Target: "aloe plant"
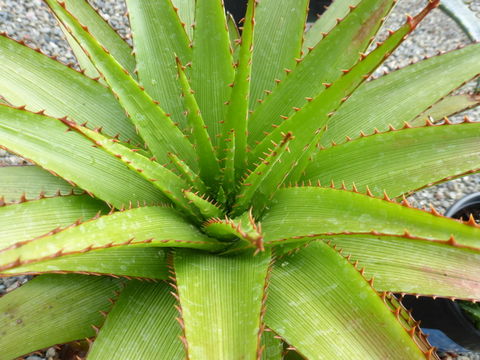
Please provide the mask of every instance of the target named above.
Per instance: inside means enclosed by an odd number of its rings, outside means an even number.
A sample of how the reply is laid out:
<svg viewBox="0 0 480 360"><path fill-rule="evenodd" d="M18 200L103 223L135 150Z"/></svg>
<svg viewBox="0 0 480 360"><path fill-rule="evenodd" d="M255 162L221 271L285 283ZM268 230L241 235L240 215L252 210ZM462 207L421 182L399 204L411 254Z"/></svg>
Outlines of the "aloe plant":
<svg viewBox="0 0 480 360"><path fill-rule="evenodd" d="M83 70L77 71L3 35L0 39L0 93L6 103L0 106L0 146L31 161L35 166L0 168L0 275L34 274L39 276L0 299L0 358L10 359L41 348L87 338L91 344L87 359L279 359L283 358L400 359L437 358L434 350L394 293L455 298L471 301L480 299L480 227L473 221L462 222L446 218L434 210L415 210L405 198L414 191L480 170L480 124L468 120L454 125L445 117L479 104L478 96L450 94L480 73L480 43L427 59L369 82L370 75L439 3L434 1L366 53L396 0L336 0L321 18L304 34L308 0L250 0L240 32L226 15L221 0L127 0L134 50L83 0L46 0L65 32Z"/></svg>

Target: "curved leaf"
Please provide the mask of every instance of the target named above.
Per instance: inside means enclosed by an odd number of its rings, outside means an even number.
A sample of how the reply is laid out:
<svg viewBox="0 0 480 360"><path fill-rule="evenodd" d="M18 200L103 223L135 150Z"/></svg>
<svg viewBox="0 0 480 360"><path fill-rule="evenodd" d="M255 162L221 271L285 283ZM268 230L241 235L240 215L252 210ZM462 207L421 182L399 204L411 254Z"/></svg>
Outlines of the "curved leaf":
<svg viewBox="0 0 480 360"><path fill-rule="evenodd" d="M6 166L0 168L0 198L3 198L6 203L18 201L23 196L30 200L42 196L55 196L58 192L63 196L75 189L70 184L59 177L53 175L39 167L35 166ZM81 190L76 189L76 192Z"/></svg>
<svg viewBox="0 0 480 360"><path fill-rule="evenodd" d="M152 184L131 170L119 160L100 149L92 147L92 142L76 132L70 130L60 120L0 105L0 145L33 161L40 166L56 173L65 179L118 208L129 203L138 201L142 202L157 203L164 200L162 193Z"/></svg>
<svg viewBox="0 0 480 360"><path fill-rule="evenodd" d="M407 128L402 130L364 137L320 151L306 171L304 179L328 184L332 181L336 184L344 183L349 189L354 183L358 190L364 192L368 186L374 195L382 195L385 190L390 196L397 197L433 183L437 183L452 176L465 173L472 169L480 169L480 150L477 146L480 140L480 123L464 123L457 125L428 126L420 128Z"/></svg>
<svg viewBox="0 0 480 360"><path fill-rule="evenodd" d="M255 256L250 253L235 257L224 257L202 254L188 250L176 251L174 258L174 265L182 314L188 354L190 359L224 359L228 358L243 359L254 359L257 353L260 340L260 335L262 304L264 293L265 280L270 259L270 252L266 251ZM209 293L213 296L204 296Z"/></svg>
<svg viewBox="0 0 480 360"><path fill-rule="evenodd" d="M30 281L18 289L0 298L0 346L2 350L2 358L7 359L15 358L26 353L50 346L88 337L94 336L95 332L91 325L98 326L104 321L100 311L108 311L111 307L110 299L115 297L114 291L119 290L121 285L121 280L105 277L95 277L80 275L42 275Z"/></svg>
<svg viewBox="0 0 480 360"><path fill-rule="evenodd" d="M345 359L426 359L424 355L406 330L391 311L368 283L347 260L323 243L316 242L294 254L283 257L276 262L273 268L267 300L266 324L281 336L300 353L310 359L323 359L333 355Z"/></svg>
<svg viewBox="0 0 480 360"><path fill-rule="evenodd" d="M456 246L480 249L480 226L469 226L452 219L388 201L349 191L317 187L294 187L280 190L274 199L270 208L262 220L262 227L265 237L264 242L268 246L291 243L301 243L311 238L340 235L394 235L410 237L417 237L442 243L449 243Z"/></svg>
<svg viewBox="0 0 480 360"><path fill-rule="evenodd" d="M64 273L76 273L90 275L106 275L116 277L120 276L128 278L133 277L152 279L168 279L168 273L166 259L167 254L165 250L154 247L130 247L107 248L88 252L81 255L69 255L37 263L28 264L24 266L20 266L10 270L6 270L3 274L15 274Z"/></svg>
<svg viewBox="0 0 480 360"><path fill-rule="evenodd" d="M78 255L72 261L81 262L81 254L90 251L120 246L157 247L188 247L214 251L224 248L219 242L204 235L192 225L183 218L173 208L157 207L144 207L125 211L113 213L43 237L32 239L0 253L0 270L4 271L22 266L22 271L29 271L27 265L51 260L69 255Z"/></svg>
<svg viewBox="0 0 480 360"><path fill-rule="evenodd" d="M88 360L108 360L112 359L147 360L163 359L180 360L185 358L184 348L179 338L181 334L181 328L176 320L178 313L174 306L176 300L170 293L170 287L164 282L153 284L131 281L122 292L119 298L114 305L99 333L88 354Z"/></svg>
<svg viewBox="0 0 480 360"><path fill-rule="evenodd" d="M190 39L193 38L193 28L195 20L195 0L172 0L173 4L176 9L184 27Z"/></svg>
<svg viewBox="0 0 480 360"><path fill-rule="evenodd" d="M371 133L376 128L382 131L387 130L389 125L397 128L403 126L405 121L410 121L423 112L426 108L480 73L480 44L473 44L457 50L416 63L364 84L351 96L329 121L329 127L322 140L323 145L328 146L332 140L338 143L345 141L345 136L356 137L360 132Z"/></svg>
<svg viewBox="0 0 480 360"><path fill-rule="evenodd" d="M359 260L359 267L365 267L365 277L375 279L374 288L380 291L388 291L399 293L419 294L427 296L438 296L480 300L480 275L478 271L480 264L480 252L424 240L403 237L381 236L339 236L327 237L331 242L343 250L343 255L352 255L352 261Z"/></svg>
<svg viewBox="0 0 480 360"><path fill-rule="evenodd" d="M124 140L132 139L135 143L140 141L131 122L120 105L116 101L113 94L103 85L60 63L32 49L4 36L0 36L0 59L3 70L0 74L0 94L8 100L10 104L17 106L27 105L28 110L35 111L45 110L48 115L55 117L67 116L79 123L88 122L91 127L103 127L107 133L114 135L119 133Z"/></svg>
<svg viewBox="0 0 480 360"><path fill-rule="evenodd" d="M6 248L14 244L23 242L46 234L55 229L69 226L80 220L84 221L96 216L99 212L108 213L108 208L105 204L86 195L78 196L66 196L47 198L0 207L0 249Z"/></svg>

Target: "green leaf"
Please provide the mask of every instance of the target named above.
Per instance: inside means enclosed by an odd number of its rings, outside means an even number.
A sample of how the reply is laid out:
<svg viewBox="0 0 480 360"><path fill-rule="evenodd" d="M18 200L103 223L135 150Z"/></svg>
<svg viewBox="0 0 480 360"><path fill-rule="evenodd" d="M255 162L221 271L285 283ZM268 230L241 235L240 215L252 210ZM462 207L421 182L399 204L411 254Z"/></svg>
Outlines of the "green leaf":
<svg viewBox="0 0 480 360"><path fill-rule="evenodd" d="M323 39L325 34L330 32L337 24L337 19L344 19L351 10L352 7L356 7L362 0L339 0L331 3L326 10L310 28L306 33L304 37L302 53L308 53L308 49L316 46L318 42Z"/></svg>
<svg viewBox="0 0 480 360"><path fill-rule="evenodd" d="M449 244L441 244L426 240L387 236L336 236L327 238L335 245L343 250L343 254L352 256L352 261L359 260L359 267L365 267L365 277L374 279L374 287L379 291L388 291L399 293L419 294L429 296L439 296L469 299L480 299L480 276L478 270L480 263L480 252L453 246Z"/></svg>
<svg viewBox="0 0 480 360"><path fill-rule="evenodd" d="M207 187L201 179L198 174L194 172L189 168L187 164L180 159L173 153L169 153L168 155L172 163L178 171L180 173L179 177L182 178L182 182L184 182L191 186L192 188L202 192L203 193L207 193Z"/></svg>
<svg viewBox="0 0 480 360"><path fill-rule="evenodd" d="M274 144L265 157L260 159L256 167L242 182L242 186L236 198L236 202L233 206L235 215L238 215L246 211L248 207L254 205L254 209L263 207L270 199L284 180L287 174L282 171L283 163L283 159L287 157L290 150L289 146L295 139L289 131L283 138L279 144Z"/></svg>
<svg viewBox="0 0 480 360"><path fill-rule="evenodd" d="M175 319L178 313L174 306L176 301L170 293L170 287L164 282L153 284L131 281L122 292L118 300L114 305L99 333L88 355L88 360L119 359L139 360L170 359L185 359L185 354L183 346L179 338L181 334L181 328Z"/></svg>
<svg viewBox="0 0 480 360"><path fill-rule="evenodd" d="M193 25L195 21L195 0L171 0L178 14L189 37L191 40L193 37Z"/></svg>
<svg viewBox="0 0 480 360"><path fill-rule="evenodd" d="M233 219L225 217L224 221L218 218L209 219L203 226L204 233L223 241L235 241L231 247L227 249L225 253L243 251L250 248L256 248L256 253L260 251L264 251L263 240L263 235L261 231L261 227L257 224L251 212L246 212L241 216Z"/></svg>
<svg viewBox="0 0 480 360"><path fill-rule="evenodd" d="M59 120L21 110L14 109L7 106L0 106L0 142L4 147L33 161L40 166L56 173L65 179L92 193L96 196L118 208L125 204L138 201L152 203L157 203L164 199L162 193L153 185L131 170L119 160L100 149L92 147L92 143L82 135L72 131Z"/></svg>
<svg viewBox="0 0 480 360"><path fill-rule="evenodd" d="M270 329L266 329L262 334L261 343L262 351L262 355L261 360L282 360L283 346L282 342Z"/></svg>
<svg viewBox="0 0 480 360"><path fill-rule="evenodd" d="M55 229L69 226L73 224L78 220L87 220L92 218L100 212L107 213L108 209L103 203L86 195L78 196L66 196L47 198L0 207L0 249L4 249L16 243L21 243L46 234Z"/></svg>
<svg viewBox="0 0 480 360"><path fill-rule="evenodd" d="M278 259L273 268L267 300L266 324L276 332L305 357L312 359L329 358L333 356L344 359L425 359L425 356L395 316L364 278L340 255L323 243L314 243L297 253Z"/></svg>
<svg viewBox="0 0 480 360"><path fill-rule="evenodd" d="M39 167L35 166L6 166L0 168L0 198L7 203L15 202L20 200L22 196L29 200L44 196L64 195L69 194L74 188L70 184L59 177L53 175ZM82 191L76 188L75 192Z"/></svg>
<svg viewBox="0 0 480 360"><path fill-rule="evenodd" d="M107 133L113 135L120 133L122 140L131 139L135 142L141 141L130 121L111 93L105 86L58 62L4 36L0 36L0 59L3 70L0 74L0 93L14 106L27 106L30 111L40 111L45 110L46 114L55 117L62 117L68 115L70 119L74 120L80 123L88 122L92 127L103 127Z"/></svg>
<svg viewBox="0 0 480 360"><path fill-rule="evenodd" d="M119 35L86 0L63 0L67 10L84 26L88 27L88 31L109 51L116 60L132 74L133 74L135 67L135 57L131 54L132 50L128 43L122 39Z"/></svg>
<svg viewBox="0 0 480 360"><path fill-rule="evenodd" d="M480 249L480 227L474 226L469 226L452 219L392 202L349 191L317 187L294 187L280 190L274 199L270 208L262 220L262 225L266 246L278 245L290 243L302 243L310 239L341 235L382 235L412 236L442 243L449 243L456 246Z"/></svg>
<svg viewBox="0 0 480 360"><path fill-rule="evenodd" d="M113 139L108 138L99 133L65 120L68 126L82 134L92 141L94 144L120 160L124 163L133 171L160 190L164 195L182 211L189 215L195 216L196 214L191 207L183 195L183 190L189 189L189 184L165 167L154 161L122 145Z"/></svg>
<svg viewBox="0 0 480 360"><path fill-rule="evenodd" d="M269 187L269 196L286 181L294 183L300 178L304 170L309 164L311 159L318 150L317 146L325 130L326 124L334 112L345 100L368 76L383 60L387 55L391 53L428 13L435 6L434 2L430 4L414 18L410 18L408 22L394 33L361 61L357 64L332 85L325 85L327 89L301 109L277 127L259 143L251 153L251 161L261 158L263 153L267 153L271 142L278 142L286 134L291 133L294 140L289 143L289 152L283 154L281 163L277 164L276 174L279 174ZM263 209L259 208L256 214Z"/></svg>
<svg viewBox="0 0 480 360"><path fill-rule="evenodd" d="M403 126L405 121L411 121L431 105L444 97L467 81L480 74L480 44L474 44L461 49L457 50L425 60L396 71L364 84L357 90L329 121L329 127L322 141L323 145L328 145L332 140L338 143L344 141L346 136L355 137L362 131L369 134L376 128L381 131L387 130L390 124L395 128Z"/></svg>
<svg viewBox="0 0 480 360"><path fill-rule="evenodd" d="M266 95L265 91L273 90L277 80L283 80L286 76L285 69L293 69L296 64L295 59L300 57L302 40L307 12L309 0L261 0L257 6L255 20L256 22L254 40L255 48L252 61L252 75L250 95L250 108L254 109L258 99L263 99Z"/></svg>
<svg viewBox="0 0 480 360"><path fill-rule="evenodd" d="M160 102L162 109L171 114L173 121L180 123L183 129L186 125L183 104L181 97L181 88L177 78L177 73L175 56L179 57L184 64L191 61L191 51L188 36L180 21L179 16L175 10L171 1L127 0L130 21L135 51L139 81L145 88L148 94L154 99Z"/></svg>
<svg viewBox="0 0 480 360"><path fill-rule="evenodd" d="M256 357L260 340L261 315L265 284L270 257L269 250L254 256L250 253L235 257L222 257L204 254L188 250L182 250L175 253L174 264L188 352L190 359L252 359ZM213 296L204 296L209 293Z"/></svg>
<svg viewBox="0 0 480 360"><path fill-rule="evenodd" d="M195 155L192 147L181 131L167 115L141 87L131 76L100 44L90 33L83 28L73 16L69 13L55 0L46 0L55 13L90 56L91 60L105 79L111 89L116 95L120 104L126 111L153 154L161 162L168 162L167 152L174 152L191 166L195 165Z"/></svg>
<svg viewBox="0 0 480 360"><path fill-rule="evenodd" d="M181 64L179 59L177 57L177 65L179 81L182 87L182 94L184 99L184 103L187 113L187 118L190 126L194 144L197 154L199 154L197 161L198 161L200 177L215 190L217 189L220 176L220 170L219 163L214 150L211 139L208 132L202 115L194 95L194 92L191 88L185 73L185 69Z"/></svg>
<svg viewBox="0 0 480 360"><path fill-rule="evenodd" d="M315 181L319 180L322 184L330 184L332 180L337 185L344 183L350 189L354 183L359 191L364 192L368 186L374 195L383 195L383 191L387 192L389 196L396 197L407 194L431 184L441 182L467 172L472 169L480 169L479 151L476 147L480 140L480 123L464 123L456 125L429 126L418 128L408 128L360 138L346 143L328 148L319 152L313 162L307 169L304 179Z"/></svg>
<svg viewBox="0 0 480 360"><path fill-rule="evenodd" d="M238 60L239 53L240 47L241 36L235 20L232 14L231 14L227 12L227 25L229 33L230 43L231 47L233 50L233 58L235 62Z"/></svg>
<svg viewBox="0 0 480 360"><path fill-rule="evenodd" d="M217 135L221 135L221 121L225 120L227 109L224 103L230 99L231 90L229 86L234 81L234 73L232 53L226 21L225 12L222 0L196 0L195 28L194 33L192 67L190 72L192 89L195 91L195 95L209 134L216 147L219 143Z"/></svg>
<svg viewBox="0 0 480 360"><path fill-rule="evenodd" d="M185 198L195 206L200 212L205 219L208 219L213 217L218 218L224 216L224 212L221 208L221 205L217 203L205 196L201 196L197 193L194 193L190 191L185 191L184 194Z"/></svg>
<svg viewBox="0 0 480 360"><path fill-rule="evenodd" d="M250 121L250 143L263 138L264 132L268 132L272 129L271 125L281 123L283 117L289 117L295 112L294 108L303 108L308 101L319 96L325 89L324 83L331 83L337 81L341 76L342 70L349 69L359 60L359 54L364 52L379 28L383 18L388 14L394 4L394 0L363 0L357 7L352 9L344 19L320 42L303 58L293 70L255 110Z"/></svg>
<svg viewBox="0 0 480 360"><path fill-rule="evenodd" d="M32 280L18 289L0 298L0 346L2 350L2 358L11 359L36 350L58 344L96 335L91 325L99 325L104 321L100 311L108 311L111 306L109 299L115 297L114 292L119 289L121 282L116 279L104 277L94 277L79 275L43 275Z"/></svg>
<svg viewBox="0 0 480 360"><path fill-rule="evenodd" d="M458 113L480 105L480 95L474 94L464 93L466 94L455 95L451 95L444 98L440 100L409 123L414 124L424 124L427 119L432 119L432 121L440 121L446 117L454 115Z"/></svg>
<svg viewBox="0 0 480 360"><path fill-rule="evenodd" d="M231 97L228 103L228 108L223 130L223 140L229 139L229 132L233 129L235 133L234 150L234 173L233 178L238 179L243 175L246 167L247 137L247 124L249 113L250 82L252 65L252 57L254 46L253 42L255 22L255 9L258 3L254 0L249 0L244 22L239 53L239 57L236 68L236 73L232 88ZM221 145L222 153L229 146L224 141Z"/></svg>
<svg viewBox="0 0 480 360"><path fill-rule="evenodd" d="M46 236L27 241L0 253L0 272L33 263L39 263L69 255L77 255L76 262L81 262L81 254L95 250L121 246L146 247L188 247L215 251L225 247L221 244L203 234L171 208L161 207L144 207L125 211L113 213Z"/></svg>
<svg viewBox="0 0 480 360"><path fill-rule="evenodd" d="M459 305L463 311L463 312L467 314L467 317L469 317L471 321L477 329L480 329L480 308L478 304L476 303L460 302Z"/></svg>
<svg viewBox="0 0 480 360"><path fill-rule="evenodd" d="M106 275L115 277L119 276L128 277L135 277L151 279L167 279L169 274L167 269L166 256L165 250L154 247L133 247L124 247L101 249L85 253L80 256L76 255L69 255L38 263L29 264L5 271L4 274L27 274L50 273L77 273L89 275Z"/></svg>

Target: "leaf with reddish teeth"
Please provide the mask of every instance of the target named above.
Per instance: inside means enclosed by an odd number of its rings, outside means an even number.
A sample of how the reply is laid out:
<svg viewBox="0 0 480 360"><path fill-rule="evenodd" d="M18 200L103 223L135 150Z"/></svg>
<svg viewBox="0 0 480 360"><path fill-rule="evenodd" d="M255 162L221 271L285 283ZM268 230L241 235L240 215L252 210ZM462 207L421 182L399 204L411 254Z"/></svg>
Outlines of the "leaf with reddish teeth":
<svg viewBox="0 0 480 360"><path fill-rule="evenodd" d="M42 348L94 336L95 332L91 325L101 325L104 320L102 314L110 310L112 305L110 301L115 297L115 292L121 289L122 281L113 278L103 277L93 277L69 274L70 275L42 275L30 281L18 289L0 298L0 347L2 351L2 358L11 359ZM59 322L63 326L58 326Z"/></svg>
<svg viewBox="0 0 480 360"><path fill-rule="evenodd" d="M367 185L375 196L381 196L385 190L391 197L398 197L404 194L408 194L431 184L441 182L465 173L479 171L480 167L480 150L477 145L480 141L480 123L466 123L455 125L432 126L429 122L427 126L416 128L405 127L399 130L391 130L385 133L374 134L366 137L362 136L354 140L319 151L316 156L306 170L302 180L309 181L319 181L323 184L328 184L332 181L336 184L344 183L350 189L354 183L358 191L365 192Z"/></svg>
<svg viewBox="0 0 480 360"><path fill-rule="evenodd" d="M422 350L415 342L418 337L413 329L395 316L408 316L404 309L390 309L383 300L355 268L345 259L323 242L317 242L295 253L279 258L273 267L267 300L266 324L305 357L312 358L327 358L333 354L340 359L406 359L426 359L423 350L428 351L426 344L421 344ZM407 331L412 331L412 339Z"/></svg>
<svg viewBox="0 0 480 360"><path fill-rule="evenodd" d="M199 231L176 211L168 207L144 207L135 209L118 212L95 219L61 231L51 235L27 241L14 248L0 252L0 267L1 271L12 269L30 264L38 263L69 255L78 255L75 261L80 262L82 253L98 249L123 246L154 247L187 247L215 251L226 247L217 241L206 236Z"/></svg>
<svg viewBox="0 0 480 360"><path fill-rule="evenodd" d="M476 251L480 250L480 226L463 224L455 220L443 217L437 213L430 213L382 199L372 197L351 191L317 187L294 187L280 190L274 198L269 209L262 219L262 225L266 246L272 246L290 243L296 243L300 244L314 238L321 238L325 236L348 235L371 235L380 234L422 238L428 240L451 244L460 247L470 248Z"/></svg>
<svg viewBox="0 0 480 360"><path fill-rule="evenodd" d="M431 119L435 122L439 122L446 117L451 116L477 106L480 105L480 94L472 94L466 93L464 94L447 96L436 103L413 120L410 123L414 125L422 125L427 119Z"/></svg>
<svg viewBox="0 0 480 360"><path fill-rule="evenodd" d="M42 196L53 196L59 194L64 195L68 194L73 190L77 193L81 193L83 190L74 187L59 177L53 175L39 167L35 166L8 166L0 167L0 197L7 203L17 202L22 196L29 200L39 198Z"/></svg>

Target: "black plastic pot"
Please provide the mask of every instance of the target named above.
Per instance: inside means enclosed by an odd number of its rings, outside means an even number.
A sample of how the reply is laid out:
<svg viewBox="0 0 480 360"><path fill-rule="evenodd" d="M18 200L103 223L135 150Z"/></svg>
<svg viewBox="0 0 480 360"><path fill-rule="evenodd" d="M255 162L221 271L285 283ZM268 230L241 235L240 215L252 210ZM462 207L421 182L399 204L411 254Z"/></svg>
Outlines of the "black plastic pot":
<svg viewBox="0 0 480 360"><path fill-rule="evenodd" d="M474 351L480 351L480 332L471 322L463 312L457 302L446 299L434 299L422 297L418 299L412 296L406 296L403 303L407 309L412 309L414 318L421 321L421 327L428 329L436 329L440 330L452 340L464 348ZM463 198L448 209L444 216L466 220L473 214L475 219L480 219L480 193L475 193ZM442 344L431 344L443 348ZM442 350L451 350L446 348Z"/></svg>

